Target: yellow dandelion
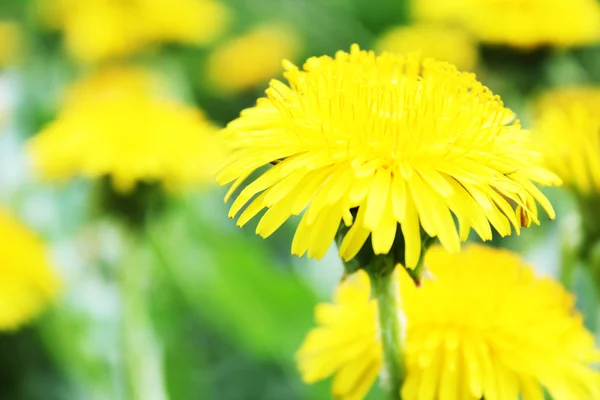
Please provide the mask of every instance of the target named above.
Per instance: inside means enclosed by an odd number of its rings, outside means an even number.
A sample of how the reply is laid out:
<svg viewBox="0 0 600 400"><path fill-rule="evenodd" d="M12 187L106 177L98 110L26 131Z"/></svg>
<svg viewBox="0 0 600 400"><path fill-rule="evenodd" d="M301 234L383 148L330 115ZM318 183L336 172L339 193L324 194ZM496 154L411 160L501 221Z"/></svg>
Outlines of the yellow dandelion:
<svg viewBox="0 0 600 400"><path fill-rule="evenodd" d="M402 296L408 323L406 346L408 376L402 392L406 399L519 399L544 399L543 388L555 399L600 399L600 373L591 368L593 363L600 361L600 351L595 348L593 335L584 328L581 315L574 309L574 298L557 283L549 278L536 278L532 269L515 254L507 251L472 244L462 254L450 255L438 247L428 250L425 261L432 278L426 278L419 288L415 288L412 280L405 276L402 280Z"/></svg>
<svg viewBox="0 0 600 400"><path fill-rule="evenodd" d="M14 64L18 60L21 44L21 38L19 26L14 22L6 21L0 21L0 68Z"/></svg>
<svg viewBox="0 0 600 400"><path fill-rule="evenodd" d="M209 56L208 65L208 75L215 87L222 91L231 92L245 90L267 81L279 72L282 59L294 58L298 52L299 40L296 34L287 27L272 24L268 24L256 28L242 36L231 40L218 48Z"/></svg>
<svg viewBox="0 0 600 400"><path fill-rule="evenodd" d="M482 42L486 43L507 45L527 49L546 45L564 47L590 44L600 41L600 6L596 0L575 0L571 1L557 0L460 0L456 1L436 0L412 0L416 19L457 24L463 26Z"/></svg>
<svg viewBox="0 0 600 400"><path fill-rule="evenodd" d="M129 9L121 3L109 0L85 0L75 3L71 0L61 0L70 7L64 13L61 29L63 29L65 46L70 54L78 60L87 63L93 63L108 59L124 57L140 48L143 44L143 39L140 33L139 21L131 18Z"/></svg>
<svg viewBox="0 0 600 400"><path fill-rule="evenodd" d="M207 184L214 180L215 167L225 156L214 125L208 121L199 110L160 95L151 92L152 83L143 81L152 76L142 70L117 70L100 73L75 86L74 91L67 96L67 104L56 120L30 141L29 148L35 167L44 178L51 179L67 179L78 176L94 179L109 175L118 191L130 191L138 181L161 181L168 189L178 189L194 185Z"/></svg>
<svg viewBox="0 0 600 400"><path fill-rule="evenodd" d="M139 16L143 24L143 34L148 41L157 43L166 42L199 45L208 44L222 34L229 22L229 11L223 4L214 0L135 0L139 8Z"/></svg>
<svg viewBox="0 0 600 400"><path fill-rule="evenodd" d="M459 400L499 399L508 400L542 400L546 389L554 399L600 399L600 373L592 368L600 359L600 351L595 347L593 335L584 328L581 315L574 309L574 298L557 283L549 278L536 278L532 269L516 255L507 251L471 244L461 253L452 256L439 246L430 249L426 256L427 276L417 288L402 266L395 271L400 282L403 310L407 327L404 342L407 374L401 397L407 400L431 400L436 399ZM354 371L365 368L370 359L352 358L352 348L361 346L362 354L381 355L380 339L368 341L356 332L376 333L378 325L376 310L368 314L366 306L375 303L364 295L355 297L355 303L349 302L326 305L319 321L320 327L310 333L299 354L300 367L306 381L311 382L331 376L335 370L321 367L345 365L352 359ZM360 272L362 278L353 280L355 293L369 293L370 283L367 274ZM346 387L365 384L363 374L350 377ZM353 393L355 399L363 399L365 391ZM338 291L346 290L344 281ZM379 356L378 369L383 365ZM369 386L375 380L369 377Z"/></svg>
<svg viewBox="0 0 600 400"><path fill-rule="evenodd" d="M551 91L542 96L536 105L534 128L534 133L540 148L543 152L547 166L563 179L565 184L584 194L600 193L600 87L569 87Z"/></svg>
<svg viewBox="0 0 600 400"><path fill-rule="evenodd" d="M437 237L446 249L455 253L473 228L484 241L492 238L491 224L503 237L534 220L538 224L536 200L553 219L555 213L548 201L532 182L547 184L558 183L558 177L539 166L539 154L531 148L528 135L501 101L470 74L458 72L451 64L384 53L380 57L353 46L350 53L340 52L333 58L325 56L308 60L302 70L286 61L285 72L289 85L273 79L266 95L226 128L225 137L233 151L218 176L220 184L234 183L225 200L257 169L272 164L271 168L244 188L231 207L230 217L234 217L249 203L238 219L241 227L263 209L268 208L257 227L257 233L266 238L291 216L306 210L299 224L292 245L292 253L318 258L323 256L334 239L341 220L349 229L340 245L340 254L346 260L352 259L370 236L374 253L389 253L399 228L404 236L407 266L415 267L421 254L421 228L431 237ZM457 218L460 229L455 226L453 215Z"/></svg>
<svg viewBox="0 0 600 400"><path fill-rule="evenodd" d="M401 54L420 52L425 56L452 63L460 70L471 71L476 67L478 60L478 53L477 44L469 34L462 30L433 24L419 24L411 26L400 26L392 29L378 39L376 48L380 51L386 51Z"/></svg>
<svg viewBox="0 0 600 400"><path fill-rule="evenodd" d="M50 264L45 246L37 237L19 222L3 210L0 210L0 239L4 244L0 249L0 330L14 330L38 316L51 300L55 298L60 287L60 283Z"/></svg>
<svg viewBox="0 0 600 400"><path fill-rule="evenodd" d="M350 276L337 288L334 304L320 304L316 307L315 314L319 327L310 332L297 354L298 365L304 382L312 383L335 374L333 382L333 394L335 398L346 400L359 400L365 397L375 381L381 369L383 356L376 324L377 318L377 301L370 298L370 286L369 277L363 269Z"/></svg>
<svg viewBox="0 0 600 400"><path fill-rule="evenodd" d="M176 43L202 45L214 40L226 27L229 14L227 9L220 3L215 0L138 0L126 1L104 0L41 0L38 6L40 17L49 27L63 31L66 48L77 60L87 63L94 63L127 56L151 45L163 43Z"/></svg>

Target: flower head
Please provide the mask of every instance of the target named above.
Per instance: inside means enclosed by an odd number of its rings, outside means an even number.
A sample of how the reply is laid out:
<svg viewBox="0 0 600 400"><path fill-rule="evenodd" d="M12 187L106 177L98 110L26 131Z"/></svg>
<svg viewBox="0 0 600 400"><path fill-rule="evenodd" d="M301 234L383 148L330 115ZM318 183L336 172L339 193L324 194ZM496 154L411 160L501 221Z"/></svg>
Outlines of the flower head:
<svg viewBox="0 0 600 400"><path fill-rule="evenodd" d="M461 73L447 63L383 53L380 57L353 46L350 53L338 52L334 59L326 56L308 59L302 70L286 61L285 72L289 85L273 79L266 95L226 128L225 135L233 151L217 178L222 185L235 181L226 199L257 169L272 164L269 170L243 189L231 207L230 216L235 217L248 202L237 223L242 226L264 208L269 208L257 226L257 233L266 238L292 215L297 215L306 209L295 235L292 247L293 254L321 258L333 241L341 221L350 228L339 247L342 257L348 261L356 255L370 236L374 253L384 254L390 251L398 229L403 233L406 250L406 264L411 268L417 264L421 251L421 227L430 237L437 237L447 250L457 252L472 228L485 240L493 238L490 224L503 236L511 233L511 223L517 232L531 220L538 222L536 200L554 217L553 208L532 182L547 184L559 182L557 177L539 166L539 154L530 148L528 133L523 131L510 110L471 74ZM459 222L460 230L456 229L453 214Z"/></svg>
<svg viewBox="0 0 600 400"><path fill-rule="evenodd" d="M578 398L584 399L600 398L600 374L591 368L592 363L600 361L600 351L594 347L594 336L584 328L581 315L574 310L574 298L557 283L549 278L536 278L532 269L515 254L504 250L490 248L479 245L471 245L462 253L450 256L440 247L429 249L425 261L431 276L417 289L409 278L402 279L402 293L408 324L406 346L408 375L402 394L408 399L442 398L473 399L517 399L521 396L526 399L542 399L544 387L554 399Z"/></svg>
<svg viewBox="0 0 600 400"><path fill-rule="evenodd" d="M54 299L60 287L60 283L49 262L45 246L37 237L19 222L3 210L0 210L0 238L4 245L0 249L0 330L14 330L39 315L49 302Z"/></svg>
<svg viewBox="0 0 600 400"><path fill-rule="evenodd" d="M128 191L139 181L158 181L171 189L209 183L214 179L215 167L224 157L224 152L214 126L196 109L162 96L155 88L151 74L143 70L115 69L102 72L76 85L68 95L64 109L56 120L30 141L29 149L37 170L47 179L68 179L75 176L82 176L92 179L110 175L116 188L121 191Z"/></svg>
<svg viewBox="0 0 600 400"><path fill-rule="evenodd" d="M378 39L377 48L381 51L387 51L399 54L406 54L420 52L425 56L454 64L459 70L470 71L476 67L478 60L478 51L476 43L470 35L463 30L446 27L442 25L430 24L418 24L411 26L401 26L393 28Z"/></svg>
<svg viewBox="0 0 600 400"><path fill-rule="evenodd" d="M137 0L125 1L103 0L41 0L41 13L47 24L52 27L63 31L66 48L77 60L87 63L93 63L126 56L150 45L162 43L178 43L200 45L213 41L222 31L228 22L228 10L216 0Z"/></svg>
<svg viewBox="0 0 600 400"><path fill-rule="evenodd" d="M534 133L548 167L561 177L565 183L583 194L600 193L600 87L569 87L548 92L540 98L535 107L535 118Z"/></svg>
<svg viewBox="0 0 600 400"><path fill-rule="evenodd" d="M298 51L299 40L295 32L284 26L271 24L257 27L240 37L233 39L219 47L210 55L208 62L208 76L217 89L229 92L245 90L267 81L280 71L281 60L285 58L294 58Z"/></svg>
<svg viewBox="0 0 600 400"><path fill-rule="evenodd" d="M319 327L310 332L297 354L298 364L303 380L308 383L312 383L334 374L333 387L334 398L345 400L359 400L365 397L380 372L383 356L376 324L377 318L377 301L370 298L370 280L364 269L357 272L350 276L337 288L333 304L324 303L316 306L315 315Z"/></svg>
<svg viewBox="0 0 600 400"><path fill-rule="evenodd" d="M550 278L536 278L532 269L514 254L507 251L471 244L461 254L451 255L439 246L430 249L426 256L427 276L417 288L402 266L396 270L406 323L405 356L407 374L401 397L407 400L428 400L437 399L460 400L499 399L509 400L526 399L543 399L544 388L556 399L600 399L600 373L591 367L600 360L600 351L594 347L594 337L584 327L581 316L574 308L574 298ZM317 311L319 327L310 333L299 353L299 363L304 379L308 382L326 378L342 366L352 365L352 371L359 371L377 360L377 369L381 368L381 343L377 333L378 321L374 301L368 298L370 283L365 272L359 272L359 277L348 281L353 285L354 301L341 302L337 297L348 290L346 281L340 285L335 304L319 305ZM346 375L346 388L366 384L365 376L357 373L351 376ZM365 390L352 397L358 399L364 396ZM369 386L375 379L369 374Z"/></svg>
<svg viewBox="0 0 600 400"><path fill-rule="evenodd" d="M413 0L414 13L417 19L455 24L462 26L472 33L477 39L484 43L508 45L525 49L547 45L564 47L589 44L600 41L600 6L596 0L576 0L572 1L556 0L459 0L455 1L437 0Z"/></svg>

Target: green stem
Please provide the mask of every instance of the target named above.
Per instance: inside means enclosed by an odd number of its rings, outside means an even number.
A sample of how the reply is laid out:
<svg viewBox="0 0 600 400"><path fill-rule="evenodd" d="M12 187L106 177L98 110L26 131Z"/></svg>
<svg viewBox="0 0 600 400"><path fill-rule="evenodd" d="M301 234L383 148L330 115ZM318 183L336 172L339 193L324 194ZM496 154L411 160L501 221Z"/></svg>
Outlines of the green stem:
<svg viewBox="0 0 600 400"><path fill-rule="evenodd" d="M123 331L125 363L129 389L129 398L133 400L163 400L167 399L163 375L162 353L153 330L147 305L149 301L147 272L148 267L143 249L140 235L135 229L131 230L124 229L124 236L126 245L123 263L119 271L119 287L121 295L123 310Z"/></svg>
<svg viewBox="0 0 600 400"><path fill-rule="evenodd" d="M385 263L384 268L375 268L369 269L373 285L373 289L378 302L380 328L384 357L384 364L381 376L381 383L385 394L385 398L389 400L401 400L401 390L405 376L404 353L402 342L402 322L400 312L400 294L398 283L393 274L394 262L390 257L378 257L376 261Z"/></svg>

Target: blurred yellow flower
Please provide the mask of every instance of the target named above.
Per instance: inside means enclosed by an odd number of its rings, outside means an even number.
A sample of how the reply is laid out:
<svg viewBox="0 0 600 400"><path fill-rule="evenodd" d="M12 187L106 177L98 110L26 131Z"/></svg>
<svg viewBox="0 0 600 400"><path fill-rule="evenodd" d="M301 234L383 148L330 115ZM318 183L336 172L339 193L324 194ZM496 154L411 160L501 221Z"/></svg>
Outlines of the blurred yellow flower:
<svg viewBox="0 0 600 400"><path fill-rule="evenodd" d="M215 126L210 123L199 110L160 95L155 85L156 81L148 71L131 69L115 69L102 72L74 86L72 92L67 95L66 104L59 117L29 142L29 150L36 168L42 176L48 179L67 179L77 175L93 179L109 175L118 191L130 191L138 181L160 181L169 189L177 189L200 184L207 184L213 181L216 167L224 157L224 150Z"/></svg>
<svg viewBox="0 0 600 400"><path fill-rule="evenodd" d="M344 400L358 400L364 398L375 381L381 369L383 356L376 324L377 318L377 302L370 299L370 283L368 275L362 270L348 277L336 290L334 304L318 304L314 315L319 326L309 333L297 354L297 361L303 380L309 384L335 374L332 387L334 398Z"/></svg>
<svg viewBox="0 0 600 400"><path fill-rule="evenodd" d="M535 109L534 132L538 143L544 155L547 166L561 177L567 185L584 194L592 192L600 194L600 87L569 87L551 91L547 93L538 100Z"/></svg>
<svg viewBox="0 0 600 400"><path fill-rule="evenodd" d="M226 27L229 21L229 11L224 5L215 0L136 0L135 2L139 10L139 16L143 24L144 39L157 43L168 42L197 45L201 45L209 43L219 36Z"/></svg>
<svg viewBox="0 0 600 400"><path fill-rule="evenodd" d="M583 45L600 41L600 6L596 0L459 0L455 1L439 0L413 0L414 13L417 19L422 20L448 23L461 25L471 32L481 42L493 44L503 44L525 49L548 45L561 47Z"/></svg>
<svg viewBox="0 0 600 400"><path fill-rule="evenodd" d="M418 24L411 26L403 26L395 27L379 38L376 48L380 51L388 51L400 54L406 54L416 52L421 52L423 56L453 63L459 70L470 71L477 67L478 57L477 43L465 31L433 24Z"/></svg>
<svg viewBox="0 0 600 400"><path fill-rule="evenodd" d="M0 69L3 67L9 66L15 63L18 59L21 46L21 35L19 27L16 22L4 21L0 21Z"/></svg>
<svg viewBox="0 0 600 400"><path fill-rule="evenodd" d="M436 399L459 400L499 399L508 400L542 400L544 388L556 399L600 399L600 373L591 367L600 360L600 351L595 347L593 335L584 328L581 315L574 309L574 298L550 278L535 278L533 270L516 255L507 251L479 245L468 245L462 253L451 255L439 246L430 249L425 257L428 272L420 287L416 287L404 268L398 267L396 273L400 283L403 308L407 326L405 344L407 374L401 397L406 400L429 400ZM378 328L375 300L369 300L370 281L363 271L358 276L348 281L353 286L348 290L344 281L337 292L346 295L343 302L336 298L336 304L318 305L319 326L309 334L299 353L298 361L305 380L311 382L328 377L342 366L349 366L343 387L371 386L375 378L360 373L381 368L381 344L376 333ZM337 392L342 398L362 399L366 392Z"/></svg>
<svg viewBox="0 0 600 400"><path fill-rule="evenodd" d="M307 252L310 257L321 258L332 243L341 221L350 227L340 246L340 255L347 260L352 259L371 235L373 252L383 255L391 250L399 223L406 243L406 263L410 267L417 265L421 251L421 227L430 237L437 237L448 251L457 252L472 227L484 241L492 238L491 224L503 236L533 221L538 223L536 200L553 219L554 212L546 197L531 183L552 184L559 181L556 176L538 165L539 154L531 148L527 132L522 131L512 112L471 74L459 73L451 64L385 53L378 57L353 45L350 54L339 51L335 57L311 57L301 70L287 61L285 74L290 86L273 79L266 98L259 99L256 106L246 110L225 129L226 139L233 150L217 178L221 184L234 183L226 199L258 168L272 164L271 168L243 189L231 207L230 216L235 217L246 204L251 203L239 216L238 225L242 226L264 208L268 208L257 227L257 233L266 238L292 215L297 215L306 209L293 240L292 252L300 256ZM456 216L460 226L458 233L452 214Z"/></svg>
<svg viewBox="0 0 600 400"><path fill-rule="evenodd" d="M0 209L0 239L3 244L0 250L0 330L13 330L28 322L39 315L43 310L56 296L60 287L60 282L51 265L44 244L29 230L5 211Z"/></svg>
<svg viewBox="0 0 600 400"><path fill-rule="evenodd" d="M40 9L41 16L49 26L63 31L66 48L75 58L83 62L92 63L125 56L149 45L167 42L200 45L210 42L222 32L228 21L228 10L220 3L215 0L133 0L129 1L107 0L41 0Z"/></svg>
<svg viewBox="0 0 600 400"><path fill-rule="evenodd" d="M408 375L403 390L403 396L408 400L440 398L467 400L492 399L544 399L542 387L555 399L600 399L600 373L592 369L592 364L600 361L600 351L595 348L593 335L584 328L581 315L574 309L574 298L557 283L549 278L536 278L532 269L515 254L508 251L479 245L470 245L461 254L449 255L440 247L431 248L425 257L426 266L432 277L425 279L420 287L415 288L413 281L406 275L401 275L401 292L408 322L406 349Z"/></svg>
<svg viewBox="0 0 600 400"><path fill-rule="evenodd" d="M217 47L208 59L208 75L215 87L222 91L231 92L245 90L267 81L281 71L281 60L294 58L298 52L299 40L295 33L287 27L276 25L264 25L254 29L242 36L231 40L222 46Z"/></svg>

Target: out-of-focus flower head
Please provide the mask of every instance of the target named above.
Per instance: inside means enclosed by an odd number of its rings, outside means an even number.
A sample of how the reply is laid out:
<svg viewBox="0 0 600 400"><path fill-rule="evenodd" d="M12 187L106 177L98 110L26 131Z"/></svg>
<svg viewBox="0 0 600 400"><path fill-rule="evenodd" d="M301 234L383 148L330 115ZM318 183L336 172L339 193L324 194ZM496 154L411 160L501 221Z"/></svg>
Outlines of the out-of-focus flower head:
<svg viewBox="0 0 600 400"><path fill-rule="evenodd" d="M315 313L316 321L319 326L310 332L299 350L296 357L303 380L309 384L334 375L332 391L334 398L344 400L358 400L364 398L375 381L381 369L383 357L377 324L378 315L376 299L370 299L371 290L369 277L364 270L359 270L339 285L335 294L334 303L323 303L316 306Z"/></svg>
<svg viewBox="0 0 600 400"><path fill-rule="evenodd" d="M492 238L491 224L502 236L511 234L511 224L517 232L532 221L538 222L537 200L553 219L553 207L532 182L548 185L560 182L557 177L540 166L540 157L511 111L471 74L458 72L451 64L386 53L379 56L353 46L350 53L339 51L334 58L326 56L309 58L302 70L289 62L284 63L289 85L274 79L256 106L245 111L225 129L226 139L233 150L218 176L220 184L234 183L226 199L257 169L270 165L270 169L245 187L232 205L229 216L234 217L249 203L238 219L238 225L243 225L267 207L255 231L267 238L292 215L304 212L292 244L292 252L300 256L307 252L309 257L321 258L330 246L342 221L349 229L341 242L340 255L347 260L354 258L370 236L374 254L387 254L392 247L398 230L402 231L406 246L406 264L413 268L421 255L421 228L431 237L437 237L448 251L457 252L472 228L486 241ZM452 214L459 222L458 230Z"/></svg>
<svg viewBox="0 0 600 400"><path fill-rule="evenodd" d="M208 76L216 88L223 91L230 92L245 90L267 81L280 72L282 59L293 59L297 55L299 46L299 39L294 31L285 26L273 24L267 24L255 28L242 36L232 39L228 42L216 48L210 56L208 63Z"/></svg>
<svg viewBox="0 0 600 400"><path fill-rule="evenodd" d="M146 46L163 43L176 43L202 45L214 40L224 29L228 21L229 11L216 0L132 0L128 1L118 0L40 0L41 16L49 26L63 31L65 44L68 50L77 60L88 63L123 57L139 50Z"/></svg>
<svg viewBox="0 0 600 400"><path fill-rule="evenodd" d="M415 17L420 20L448 23L464 27L480 41L485 43L506 45L527 49L546 45L564 47L590 44L600 41L600 4L595 0L575 0L571 1L557 0L459 0L455 1L439 0L412 0Z"/></svg>
<svg viewBox="0 0 600 400"><path fill-rule="evenodd" d="M582 194L600 194L600 87L568 87L549 91L540 98L535 106L534 132L537 143L544 154L546 165L564 180L566 185L571 187Z"/></svg>
<svg viewBox="0 0 600 400"><path fill-rule="evenodd" d="M115 68L103 71L76 84L67 95L64 108L55 121L51 123L29 142L29 148L35 167L44 178L51 179L67 179L78 176L94 179L109 175L118 191L128 191L139 181L163 183L169 190L208 184L213 180L215 171L224 156L224 150L215 126L207 120L199 110L171 99L157 88L157 79L148 71L139 69Z"/></svg>
<svg viewBox="0 0 600 400"><path fill-rule="evenodd" d="M505 250L472 244L459 254L451 255L439 247L431 248L426 255L425 262L430 275L418 289L405 273L400 274L402 301L408 322L406 349L408 375L403 390L405 399L448 398L465 400L492 399L544 399L543 387L556 399L587 399L600 398L600 373L592 368L594 364L600 362L600 352L595 346L593 335L584 327L581 315L574 308L574 297L568 293L556 282L549 278L536 278L532 269L515 254Z"/></svg>
<svg viewBox="0 0 600 400"><path fill-rule="evenodd" d="M400 26L392 29L379 38L376 48L380 51L387 51L399 54L408 54L416 52L421 52L423 56L452 63L461 71L472 71L477 66L478 58L477 44L469 34L462 30L434 24L418 24L411 26Z"/></svg>
<svg viewBox="0 0 600 400"><path fill-rule="evenodd" d="M3 244L0 248L0 330L14 330L38 316L56 296L60 288L60 281L53 269L49 260L46 248L39 238L4 210L0 209L0 240Z"/></svg>
<svg viewBox="0 0 600 400"><path fill-rule="evenodd" d="M143 25L143 36L147 41L156 43L167 42L197 45L204 45L211 42L219 36L227 26L229 21L229 11L224 5L216 0L134 0L139 10L139 15Z"/></svg>
<svg viewBox="0 0 600 400"><path fill-rule="evenodd" d="M600 351L595 347L593 335L584 327L581 316L574 308L574 298L550 278L536 278L532 269L516 255L507 251L471 244L461 253L452 256L439 246L430 249L426 255L427 276L418 288L401 266L396 271L406 324L405 352L407 376L402 391L402 398L408 400L464 400L495 399L514 400L523 399L542 400L546 389L554 399L600 399L600 373L592 368L600 359ZM375 300L369 298L370 281L362 270L357 277L344 282L339 287L334 304L322 304L317 307L318 327L309 334L299 352L298 361L303 378L310 383L337 373L334 379L334 394L343 399L362 399L366 391L363 385L371 386L375 379L372 370L380 370L382 362ZM336 391L335 384L343 381L343 388L358 388L362 390ZM339 299L340 293L344 294L344 302Z"/></svg>
<svg viewBox="0 0 600 400"><path fill-rule="evenodd" d="M20 29L17 23L9 21L0 21L0 69L7 66L10 66L17 62L20 55L21 45L21 34Z"/></svg>

